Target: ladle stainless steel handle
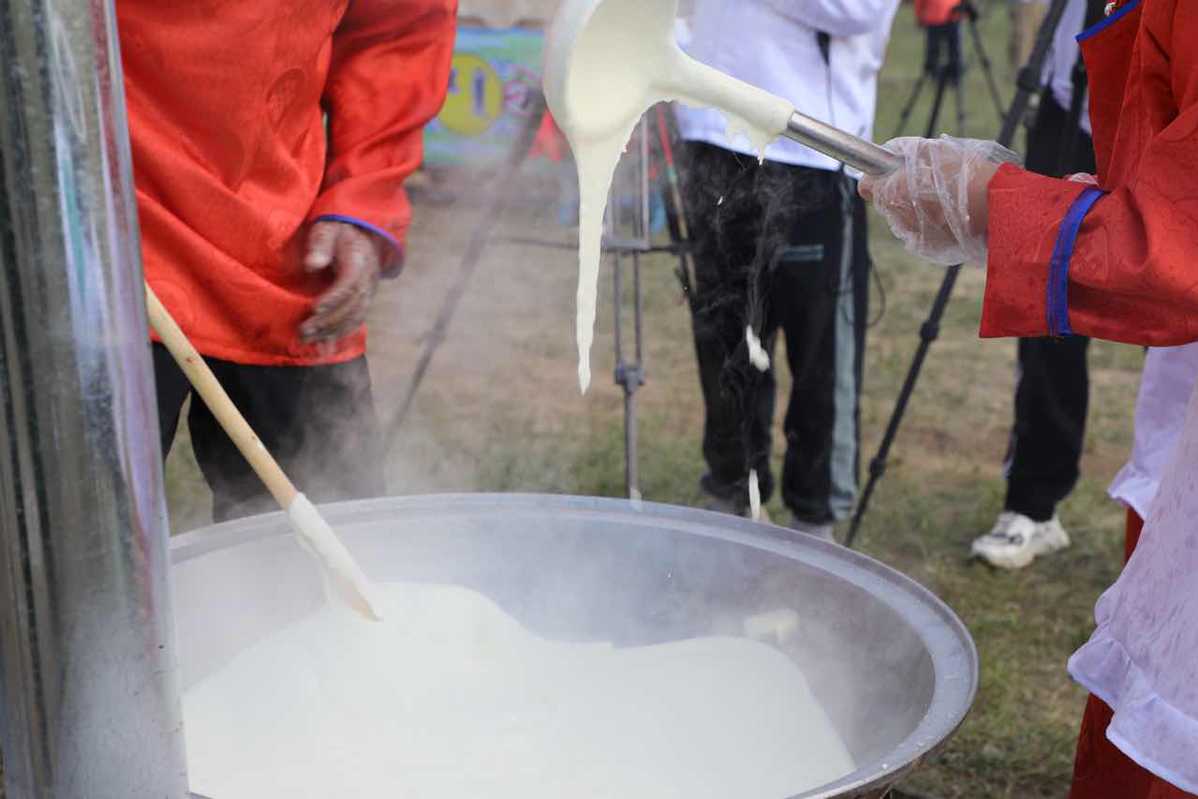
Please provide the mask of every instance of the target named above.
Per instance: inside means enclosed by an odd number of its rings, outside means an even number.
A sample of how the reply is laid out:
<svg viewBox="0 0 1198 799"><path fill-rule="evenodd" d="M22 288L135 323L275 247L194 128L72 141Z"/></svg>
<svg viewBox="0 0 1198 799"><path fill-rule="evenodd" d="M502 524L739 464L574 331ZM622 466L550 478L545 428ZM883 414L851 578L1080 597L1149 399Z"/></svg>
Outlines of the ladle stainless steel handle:
<svg viewBox="0 0 1198 799"><path fill-rule="evenodd" d="M881 176L897 170L903 163L901 157L878 145L798 112L794 112L783 135L870 175Z"/></svg>

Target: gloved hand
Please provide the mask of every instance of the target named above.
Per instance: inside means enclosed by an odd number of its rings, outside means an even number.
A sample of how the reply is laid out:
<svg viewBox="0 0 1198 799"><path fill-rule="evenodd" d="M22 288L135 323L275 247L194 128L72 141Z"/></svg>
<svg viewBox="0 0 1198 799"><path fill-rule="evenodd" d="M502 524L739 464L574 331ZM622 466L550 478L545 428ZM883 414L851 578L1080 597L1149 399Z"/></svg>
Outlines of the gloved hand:
<svg viewBox="0 0 1198 799"><path fill-rule="evenodd" d="M995 142L942 136L938 139L903 137L888 142L884 147L904 157L904 165L886 176L864 176L858 189L886 218L892 231L912 253L939 264L950 265L969 261L986 264L986 229L988 217L987 186L1002 163L1020 163L1019 156Z"/></svg>
<svg viewBox="0 0 1198 799"><path fill-rule="evenodd" d="M328 290L317 299L313 313L300 327L301 338L308 343L330 343L356 331L363 323L383 270L385 259L391 254L392 246L380 237L352 224L333 221L319 221L312 226L308 238L308 247L304 265L310 273L331 269L335 279Z"/></svg>

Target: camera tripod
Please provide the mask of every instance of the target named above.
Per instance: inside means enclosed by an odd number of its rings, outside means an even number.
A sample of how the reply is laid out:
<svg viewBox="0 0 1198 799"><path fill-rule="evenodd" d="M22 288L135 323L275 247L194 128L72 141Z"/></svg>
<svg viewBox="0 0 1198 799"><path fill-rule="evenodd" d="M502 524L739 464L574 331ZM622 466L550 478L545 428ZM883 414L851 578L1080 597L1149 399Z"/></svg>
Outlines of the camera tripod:
<svg viewBox="0 0 1198 799"><path fill-rule="evenodd" d="M964 135L966 127L966 107L963 86L965 70L962 23L968 28L971 40L998 116L1004 116L1004 105L994 75L994 70L977 25L979 12L970 0L965 0L954 9L954 18L951 22L926 27L925 56L923 70L901 112L899 121L892 138L902 135L927 83L934 82L934 92L932 108L925 133L926 138L934 135L939 126L939 119L948 89L953 88L956 100L957 135Z"/></svg>

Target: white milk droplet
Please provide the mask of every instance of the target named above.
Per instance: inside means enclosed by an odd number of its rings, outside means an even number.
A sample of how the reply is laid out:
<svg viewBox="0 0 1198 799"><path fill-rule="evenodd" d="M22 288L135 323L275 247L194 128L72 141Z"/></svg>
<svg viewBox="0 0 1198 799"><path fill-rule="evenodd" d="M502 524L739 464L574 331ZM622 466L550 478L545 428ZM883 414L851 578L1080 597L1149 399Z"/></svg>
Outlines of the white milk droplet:
<svg viewBox="0 0 1198 799"><path fill-rule="evenodd" d="M752 519L756 521L761 521L761 496L759 484L758 474L756 470L751 470L749 474L749 480L748 485L750 505Z"/></svg>
<svg viewBox="0 0 1198 799"><path fill-rule="evenodd" d="M763 347L759 339L751 326L747 326L746 331L746 340L748 347L750 361L754 367L763 372L767 371L770 367L771 362L768 354Z"/></svg>

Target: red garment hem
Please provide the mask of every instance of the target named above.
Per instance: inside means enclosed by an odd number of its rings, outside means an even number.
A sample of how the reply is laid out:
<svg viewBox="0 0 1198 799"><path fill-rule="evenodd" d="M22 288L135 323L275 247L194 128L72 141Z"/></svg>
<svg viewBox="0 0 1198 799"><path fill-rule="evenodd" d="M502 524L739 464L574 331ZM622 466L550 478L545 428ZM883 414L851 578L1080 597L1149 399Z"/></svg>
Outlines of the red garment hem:
<svg viewBox="0 0 1198 799"><path fill-rule="evenodd" d="M359 337L362 343L353 343L326 356L271 353L242 349L192 336L190 338L193 345L203 356L242 365L253 366L305 367L338 364L355 360L366 354L366 336L354 333L350 338ZM150 337L152 341L159 342L159 337L151 331Z"/></svg>

